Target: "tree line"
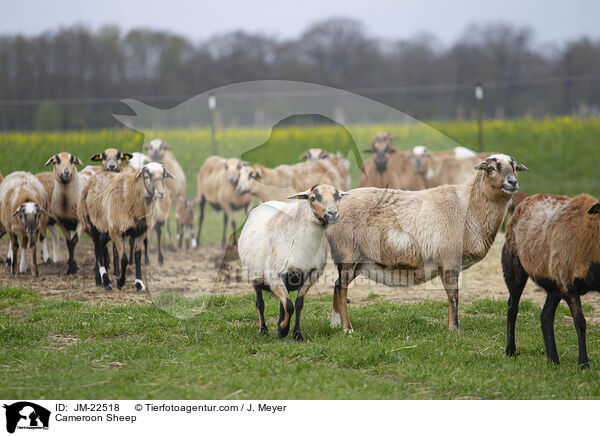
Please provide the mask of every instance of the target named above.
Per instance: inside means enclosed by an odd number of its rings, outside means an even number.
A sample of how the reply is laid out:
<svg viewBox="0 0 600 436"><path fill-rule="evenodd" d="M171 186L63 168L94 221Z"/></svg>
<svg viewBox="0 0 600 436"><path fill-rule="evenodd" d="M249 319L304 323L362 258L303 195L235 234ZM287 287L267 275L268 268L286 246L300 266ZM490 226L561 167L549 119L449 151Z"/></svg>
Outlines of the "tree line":
<svg viewBox="0 0 600 436"><path fill-rule="evenodd" d="M565 114L597 114L600 109L600 42L583 37L560 45L539 45L531 30L500 23L468 26L458 40L447 46L430 34L420 34L408 39L382 40L367 33L361 23L350 19L337 18L314 23L296 38L284 39L239 31L221 34L197 43L173 33L140 29L123 32L116 26L107 26L94 31L79 25L48 32L36 36L0 35L0 129L81 129L115 125L110 113L123 111L118 98L140 98L157 107L169 107L189 97L226 84L250 80L279 79L312 82L349 90L381 101L422 119L473 118L476 108L473 90L474 81L481 80L484 87L483 109L486 117L511 117Z"/></svg>

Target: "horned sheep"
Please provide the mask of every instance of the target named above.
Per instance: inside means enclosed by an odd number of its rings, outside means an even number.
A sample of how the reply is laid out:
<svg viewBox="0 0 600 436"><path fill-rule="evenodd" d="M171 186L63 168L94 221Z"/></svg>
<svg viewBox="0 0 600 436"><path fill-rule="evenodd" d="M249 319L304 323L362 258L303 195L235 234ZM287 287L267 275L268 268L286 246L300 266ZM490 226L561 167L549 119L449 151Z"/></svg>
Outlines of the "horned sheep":
<svg viewBox="0 0 600 436"><path fill-rule="evenodd" d="M478 172L465 184L443 186L421 191L406 191L372 188L361 188L349 191L350 195L342 200L340 207L340 222L328 230L327 235L333 259L339 275L335 285L332 318L332 326L342 325L345 331L352 330L346 302L348 285L360 274L387 285L404 286L422 283L439 275L446 291L449 303L448 329L458 329L458 280L460 272L484 258L489 250L505 215L509 199L519 188L516 172L528 169L507 155L493 155L475 167Z"/></svg>
<svg viewBox="0 0 600 436"><path fill-rule="evenodd" d="M48 214L47 210L48 198L45 189L39 180L31 173L19 171L8 175L0 185L0 220L2 229L9 234L10 238L9 254L7 258L7 265L11 265L13 274L17 273L17 260L19 248L18 236L21 236L22 251L19 267L19 273L25 273L27 268L27 256L26 252L28 243L31 252L32 262L32 275L39 276L37 261L36 244L41 232L45 231Z"/></svg>
<svg viewBox="0 0 600 436"><path fill-rule="evenodd" d="M507 343L505 352L509 356L515 356L515 327L519 303L526 281L530 278L548 293L541 315L541 326L547 358L554 363L560 364L554 336L554 320L557 307L562 298L566 301L572 315L578 339L578 364L586 368L589 364L586 343L586 322L581 305L580 296L591 290L600 291L600 212L600 201L584 193L573 198L547 194L537 194L524 199L515 210L507 225L506 241L502 253L502 262L504 277L509 293L507 319Z"/></svg>
<svg viewBox="0 0 600 436"><path fill-rule="evenodd" d="M305 295L322 273L327 257L327 244L325 233L328 226L337 222L339 218L338 211L339 200L345 193L330 185L319 185L306 191L292 195L288 198L301 200L294 202L283 202L271 201L261 204L252 210L241 233L238 250L242 264L247 271L248 277L253 283L256 295L256 307L258 312L261 334L267 334L267 328L264 316L263 291L271 291L280 301L280 315L278 323L278 333L281 338L287 336L290 327L291 317L295 310L296 314L293 338L297 340L303 340L300 324ZM289 296L290 291L299 291L294 306Z"/></svg>

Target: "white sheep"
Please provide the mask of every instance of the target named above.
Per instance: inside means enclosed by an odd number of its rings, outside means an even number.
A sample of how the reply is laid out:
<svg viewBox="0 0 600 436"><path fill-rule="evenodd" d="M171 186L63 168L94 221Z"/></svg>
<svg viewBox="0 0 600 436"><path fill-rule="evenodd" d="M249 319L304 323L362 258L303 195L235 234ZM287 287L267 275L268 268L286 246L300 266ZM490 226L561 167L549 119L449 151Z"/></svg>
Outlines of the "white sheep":
<svg viewBox="0 0 600 436"><path fill-rule="evenodd" d="M25 273L27 268L27 257L26 252L28 242L31 249L32 261L32 275L39 276L37 261L36 244L40 232L44 232L48 217L47 208L48 200L46 191L40 181L31 173L19 171L8 175L0 185L0 227L10 235L10 243L9 254L7 258L7 264L12 266L12 273L16 275L17 269L16 263L19 249L18 237L21 236L21 242L23 249L19 266L19 273Z"/></svg>
<svg viewBox="0 0 600 436"><path fill-rule="evenodd" d="M248 277L253 283L256 294L256 306L258 310L261 334L267 334L267 329L264 317L264 303L262 297L262 290L272 291L281 302L278 329L279 336L284 337L288 334L294 307L289 297L289 292L298 290L298 296L295 303L296 317L293 338L297 340L304 340L300 328L300 321L304 300L304 296L323 271L327 256L327 245L325 234L328 225L336 223L339 217L337 207L341 198L345 193L330 185L319 185L304 192L293 195L288 198L301 200L296 202L283 202L271 201L261 204L252 210L241 233L238 250L243 267L247 269Z"/></svg>
<svg viewBox="0 0 600 436"><path fill-rule="evenodd" d="M456 185L447 185L420 191L406 191L372 188L361 188L350 191L351 195L340 203L340 222L328 230L327 235L333 259L338 269L339 276L335 285L332 318L332 326L342 325L347 332L352 330L347 308L346 297L349 284L360 274L387 285L400 286L419 284L440 275L449 300L448 329L458 329L458 280L460 272L483 259L488 252L506 213L508 201L519 188L516 171L527 171L526 167L508 156L496 154L475 166L477 171L467 183Z"/></svg>

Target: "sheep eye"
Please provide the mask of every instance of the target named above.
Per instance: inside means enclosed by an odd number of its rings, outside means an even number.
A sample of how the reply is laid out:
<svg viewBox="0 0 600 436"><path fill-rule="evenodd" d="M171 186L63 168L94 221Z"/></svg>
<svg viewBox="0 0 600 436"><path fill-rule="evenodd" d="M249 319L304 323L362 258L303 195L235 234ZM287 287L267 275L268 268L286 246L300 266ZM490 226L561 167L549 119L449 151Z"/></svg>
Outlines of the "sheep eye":
<svg viewBox="0 0 600 436"><path fill-rule="evenodd" d="M309 199L311 201L315 201L315 196L310 196Z"/></svg>

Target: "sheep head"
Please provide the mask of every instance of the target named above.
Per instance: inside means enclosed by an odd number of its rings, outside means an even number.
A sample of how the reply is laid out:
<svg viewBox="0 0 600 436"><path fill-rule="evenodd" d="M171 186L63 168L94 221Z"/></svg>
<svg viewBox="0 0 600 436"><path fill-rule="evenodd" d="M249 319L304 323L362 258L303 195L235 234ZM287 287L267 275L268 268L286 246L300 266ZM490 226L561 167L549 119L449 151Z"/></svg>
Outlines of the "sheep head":
<svg viewBox="0 0 600 436"><path fill-rule="evenodd" d="M35 202L25 202L19 206L13 214L12 219L18 219L21 227L28 238L31 246L35 244L40 222L43 216L48 216L48 213Z"/></svg>
<svg viewBox="0 0 600 436"><path fill-rule="evenodd" d="M146 192L146 199L149 203L154 200L161 200L165 198L165 178L176 178L166 170L162 164L155 162L150 162L143 166L141 170L137 173L136 178L141 178Z"/></svg>
<svg viewBox="0 0 600 436"><path fill-rule="evenodd" d="M102 161L102 170L112 172L121 172L123 162L129 161L133 156L131 153L123 153L115 148L109 148L100 154L96 154L91 156L90 160L95 162Z"/></svg>
<svg viewBox="0 0 600 436"><path fill-rule="evenodd" d="M62 152L53 156L46 162L45 167L53 163L53 171L55 179L59 182L65 184L69 183L74 175L77 171L76 165L83 165L80 159L68 152Z"/></svg>
<svg viewBox="0 0 600 436"><path fill-rule="evenodd" d="M431 154L427 148L427 147L420 145L414 147L409 151L408 156L413 162L414 169L417 174L425 174L425 163L431 156Z"/></svg>
<svg viewBox="0 0 600 436"><path fill-rule="evenodd" d="M146 152L150 158L152 160L156 162L162 162L166 151L170 150L170 147L162 140L157 138L150 141L143 146L142 150Z"/></svg>
<svg viewBox="0 0 600 436"><path fill-rule="evenodd" d="M224 160L224 167L226 171L226 177L228 182L233 185L237 185L238 181L240 177L240 171L244 165L248 164L237 158L230 158Z"/></svg>
<svg viewBox="0 0 600 436"><path fill-rule="evenodd" d="M339 190L332 186L327 184L314 186L306 191L298 193L288 197L290 199L308 200L310 208L313 214L315 221L323 225L335 224L339 219L338 209L341 198L348 194Z"/></svg>
<svg viewBox="0 0 600 436"><path fill-rule="evenodd" d="M519 189L516 173L519 171L530 171L527 167L519 163L512 157L502 154L494 154L485 159L486 160L475 166L476 170L484 171L486 179L492 188L497 191L502 191L504 194L511 195L515 194Z"/></svg>
<svg viewBox="0 0 600 436"><path fill-rule="evenodd" d="M307 150L299 157L299 160L304 161L314 161L328 158L329 156L328 152L322 149L318 148L311 148Z"/></svg>
<svg viewBox="0 0 600 436"><path fill-rule="evenodd" d="M260 181L263 175L264 167L258 163L254 165L242 165L242 167L239 171L239 178L236 187L236 194L241 195L252 192L254 187L256 183Z"/></svg>
<svg viewBox="0 0 600 436"><path fill-rule="evenodd" d="M396 137L391 136L388 132L381 132L375 135L372 145L369 149L364 150L364 152L374 154L375 156L375 161L377 172L383 173L386 171L389 154L396 153L396 150L393 146L393 141Z"/></svg>

